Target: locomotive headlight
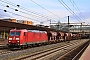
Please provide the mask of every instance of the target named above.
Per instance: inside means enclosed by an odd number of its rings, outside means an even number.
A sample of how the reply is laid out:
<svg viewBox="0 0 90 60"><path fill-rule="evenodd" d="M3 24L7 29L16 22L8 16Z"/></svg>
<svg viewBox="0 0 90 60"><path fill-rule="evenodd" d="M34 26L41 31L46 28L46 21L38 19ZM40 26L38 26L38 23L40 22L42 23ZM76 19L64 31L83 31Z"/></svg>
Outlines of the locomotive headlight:
<svg viewBox="0 0 90 60"><path fill-rule="evenodd" d="M10 40L9 42L11 42Z"/></svg>
<svg viewBox="0 0 90 60"><path fill-rule="evenodd" d="M19 38L16 38L16 40L19 40Z"/></svg>
<svg viewBox="0 0 90 60"><path fill-rule="evenodd" d="M9 40L12 40L12 38L9 38Z"/></svg>
<svg viewBox="0 0 90 60"><path fill-rule="evenodd" d="M18 40L17 42L19 42Z"/></svg>

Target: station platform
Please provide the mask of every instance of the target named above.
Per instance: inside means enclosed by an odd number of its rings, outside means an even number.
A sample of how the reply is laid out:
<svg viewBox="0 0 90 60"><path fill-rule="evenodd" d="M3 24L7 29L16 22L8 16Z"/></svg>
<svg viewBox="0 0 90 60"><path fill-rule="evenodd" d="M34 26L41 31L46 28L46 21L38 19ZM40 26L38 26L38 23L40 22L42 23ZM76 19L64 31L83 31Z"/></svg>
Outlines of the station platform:
<svg viewBox="0 0 90 60"><path fill-rule="evenodd" d="M82 55L79 60L90 60L90 43L89 45L86 49Z"/></svg>

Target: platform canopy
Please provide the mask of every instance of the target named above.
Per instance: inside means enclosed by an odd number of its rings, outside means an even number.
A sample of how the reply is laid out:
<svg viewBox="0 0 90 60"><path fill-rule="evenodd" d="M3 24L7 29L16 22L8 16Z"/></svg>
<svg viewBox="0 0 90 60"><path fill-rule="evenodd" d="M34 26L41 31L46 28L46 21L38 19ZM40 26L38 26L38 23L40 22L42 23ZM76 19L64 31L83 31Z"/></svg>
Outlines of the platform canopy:
<svg viewBox="0 0 90 60"><path fill-rule="evenodd" d="M26 29L35 30L48 31L55 31L57 30L53 29L45 27L40 27L32 25L30 25L19 23L13 22L2 20L0 20L0 31L9 31L11 29Z"/></svg>

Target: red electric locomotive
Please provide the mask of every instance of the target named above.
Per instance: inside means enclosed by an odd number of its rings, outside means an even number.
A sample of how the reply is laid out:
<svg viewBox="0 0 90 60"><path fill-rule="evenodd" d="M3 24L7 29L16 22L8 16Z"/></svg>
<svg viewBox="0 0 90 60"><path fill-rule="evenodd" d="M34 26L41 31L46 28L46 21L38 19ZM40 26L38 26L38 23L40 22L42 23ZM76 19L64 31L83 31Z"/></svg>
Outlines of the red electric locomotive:
<svg viewBox="0 0 90 60"><path fill-rule="evenodd" d="M38 43L36 44L43 43L44 43L48 41L48 37L46 32L44 31L28 30L10 30L10 33L8 37L8 47L12 48L19 47L21 48L26 47L31 44L35 44Z"/></svg>

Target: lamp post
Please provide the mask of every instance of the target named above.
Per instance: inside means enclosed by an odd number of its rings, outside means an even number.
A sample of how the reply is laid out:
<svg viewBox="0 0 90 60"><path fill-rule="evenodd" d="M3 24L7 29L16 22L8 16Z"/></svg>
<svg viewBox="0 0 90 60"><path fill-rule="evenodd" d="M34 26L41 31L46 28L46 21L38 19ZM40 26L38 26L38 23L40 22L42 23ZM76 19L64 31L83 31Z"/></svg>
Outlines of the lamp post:
<svg viewBox="0 0 90 60"><path fill-rule="evenodd" d="M47 18L47 21L50 21L50 29L51 27L51 19L48 20Z"/></svg>
<svg viewBox="0 0 90 60"><path fill-rule="evenodd" d="M68 17L68 32L70 35L70 26L69 19L69 15Z"/></svg>
<svg viewBox="0 0 90 60"><path fill-rule="evenodd" d="M70 26L69 19L69 15L68 17L68 31L70 39L71 39L70 30ZM68 43L70 42L69 40Z"/></svg>

